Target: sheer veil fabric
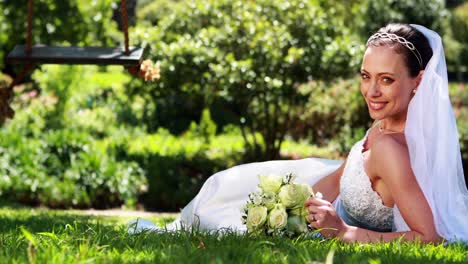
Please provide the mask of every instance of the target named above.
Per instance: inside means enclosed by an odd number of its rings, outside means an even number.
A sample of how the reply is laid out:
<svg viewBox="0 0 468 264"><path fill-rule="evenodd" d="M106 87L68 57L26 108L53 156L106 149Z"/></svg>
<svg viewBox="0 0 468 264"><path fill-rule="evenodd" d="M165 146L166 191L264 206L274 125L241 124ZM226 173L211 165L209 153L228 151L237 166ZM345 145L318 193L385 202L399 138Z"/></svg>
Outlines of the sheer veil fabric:
<svg viewBox="0 0 468 264"><path fill-rule="evenodd" d="M433 51L433 55L426 67L423 76L416 93L409 104L405 130L405 135L409 151L411 166L417 180L432 210L437 232L449 241L468 241L468 192L466 188L461 157L458 132L455 118L449 98L446 62L441 37L435 32L419 25L411 25L425 35L429 42ZM409 229L396 206L394 212L394 220L397 231L408 231Z"/></svg>

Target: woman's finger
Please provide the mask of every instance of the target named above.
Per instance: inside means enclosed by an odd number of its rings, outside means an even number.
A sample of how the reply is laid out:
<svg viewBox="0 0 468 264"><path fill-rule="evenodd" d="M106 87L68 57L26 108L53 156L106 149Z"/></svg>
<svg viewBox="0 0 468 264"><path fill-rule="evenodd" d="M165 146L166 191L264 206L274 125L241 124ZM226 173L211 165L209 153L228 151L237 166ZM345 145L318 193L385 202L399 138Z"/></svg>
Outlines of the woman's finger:
<svg viewBox="0 0 468 264"><path fill-rule="evenodd" d="M317 206L313 205L308 205L307 208L308 212L312 214L316 214L320 213L325 214L330 213L328 212L332 211L330 207L331 206L325 205L321 205Z"/></svg>
<svg viewBox="0 0 468 264"><path fill-rule="evenodd" d="M309 214L317 214L319 211L318 207L316 206L310 205L307 207Z"/></svg>
<svg viewBox="0 0 468 264"><path fill-rule="evenodd" d="M331 203L325 200L314 197L311 197L307 199L305 203L305 206L313 205L315 206L319 206L324 205L331 206Z"/></svg>
<svg viewBox="0 0 468 264"><path fill-rule="evenodd" d="M325 214L329 212L330 212L330 207L326 205L317 206L311 205L310 204L307 208L308 212L312 214L319 214L317 213Z"/></svg>

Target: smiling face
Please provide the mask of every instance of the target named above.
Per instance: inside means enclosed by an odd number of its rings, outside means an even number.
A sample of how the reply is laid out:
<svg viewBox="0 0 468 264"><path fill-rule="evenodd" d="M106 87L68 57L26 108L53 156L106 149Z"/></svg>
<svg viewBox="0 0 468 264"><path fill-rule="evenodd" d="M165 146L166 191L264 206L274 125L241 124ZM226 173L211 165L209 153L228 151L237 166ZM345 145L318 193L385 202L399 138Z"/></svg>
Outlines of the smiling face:
<svg viewBox="0 0 468 264"><path fill-rule="evenodd" d="M413 93L412 90L417 88L419 76L415 77L410 77L407 66L402 55L396 52L392 47L384 45L385 46L369 46L365 52L361 69L361 91L366 101L371 118L378 120L386 120L392 123L405 123L408 106Z"/></svg>

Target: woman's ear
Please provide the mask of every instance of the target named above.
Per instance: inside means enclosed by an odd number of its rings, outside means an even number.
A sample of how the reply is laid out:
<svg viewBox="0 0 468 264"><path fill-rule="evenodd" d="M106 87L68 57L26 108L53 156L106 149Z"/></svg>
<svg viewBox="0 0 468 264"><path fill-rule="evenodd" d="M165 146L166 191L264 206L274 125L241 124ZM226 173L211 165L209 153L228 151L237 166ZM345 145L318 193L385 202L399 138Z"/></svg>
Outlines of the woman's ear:
<svg viewBox="0 0 468 264"><path fill-rule="evenodd" d="M422 79L424 72L424 70L421 70L418 75L417 75L415 79L416 79L416 84L414 88L414 89L418 89L417 88L419 85Z"/></svg>

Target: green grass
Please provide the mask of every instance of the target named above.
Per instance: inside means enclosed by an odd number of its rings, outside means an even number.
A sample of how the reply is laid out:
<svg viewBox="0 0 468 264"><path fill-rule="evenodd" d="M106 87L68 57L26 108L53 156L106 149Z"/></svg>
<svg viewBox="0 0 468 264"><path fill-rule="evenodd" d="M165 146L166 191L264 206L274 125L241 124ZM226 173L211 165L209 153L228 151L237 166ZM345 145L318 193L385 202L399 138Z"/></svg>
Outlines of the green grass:
<svg viewBox="0 0 468 264"><path fill-rule="evenodd" d="M301 237L294 239L275 237L251 237L232 233L223 235L200 232L144 233L137 235L128 235L125 224L130 218L94 216L88 216L74 212L42 210L38 209L2 207L0 211L0 263L149 263L302 263L324 263L327 259L337 263L468 263L468 245L453 244L448 246L421 245L413 243L386 243L373 245L345 244L333 240L325 241ZM172 220L168 218L153 218L152 220L159 223Z"/></svg>

